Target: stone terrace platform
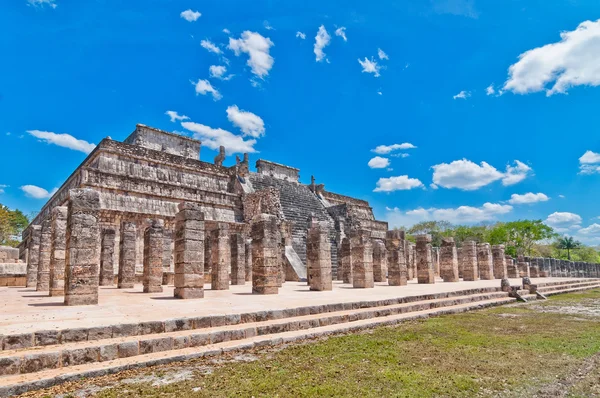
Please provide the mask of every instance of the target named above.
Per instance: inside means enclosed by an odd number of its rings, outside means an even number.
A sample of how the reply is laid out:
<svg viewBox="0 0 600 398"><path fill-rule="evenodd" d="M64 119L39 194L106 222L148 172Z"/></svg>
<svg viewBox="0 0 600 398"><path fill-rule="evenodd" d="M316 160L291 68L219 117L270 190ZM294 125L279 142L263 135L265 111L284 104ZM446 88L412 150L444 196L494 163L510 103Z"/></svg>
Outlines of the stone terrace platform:
<svg viewBox="0 0 600 398"><path fill-rule="evenodd" d="M305 282L286 282L280 290L278 295L253 295L249 284L242 286L230 286L230 290L220 291L210 290L210 285L205 285L205 298L196 300L181 300L173 298L173 286L165 286L162 293L142 294L142 285L137 285L131 289L118 289L114 287L99 287L99 305L69 307L63 305L63 297L50 297L31 288L19 287L0 287L0 336L48 330L87 328L120 324L133 324L143 322L216 315L228 315L259 311L280 310L305 306L316 306L325 304L370 301L484 288L500 288L500 280L463 281L451 283L438 279L435 284L419 284L410 280L407 286L390 286L385 283L376 283L375 289L357 289L340 281L334 281L332 291L319 292L310 290ZM545 284L565 281L567 278L553 278L532 278L533 283ZM511 285L520 285L520 279L510 279ZM592 280L581 278L568 278L569 280Z"/></svg>

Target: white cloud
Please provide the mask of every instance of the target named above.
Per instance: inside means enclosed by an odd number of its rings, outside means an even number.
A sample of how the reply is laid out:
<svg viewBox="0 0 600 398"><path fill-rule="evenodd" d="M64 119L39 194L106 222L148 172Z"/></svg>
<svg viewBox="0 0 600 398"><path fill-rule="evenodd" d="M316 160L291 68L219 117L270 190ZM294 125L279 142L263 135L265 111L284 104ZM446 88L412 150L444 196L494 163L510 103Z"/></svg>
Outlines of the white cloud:
<svg viewBox="0 0 600 398"><path fill-rule="evenodd" d="M357 59L363 69L362 70L363 73L373 73L375 78L380 76L379 72L381 68L373 58L370 60L365 57L364 61L360 60L362 59Z"/></svg>
<svg viewBox="0 0 600 398"><path fill-rule="evenodd" d="M321 25L318 30L317 34L315 37L314 52L316 56L316 62L320 62L325 59L326 55L323 50L327 46L329 45L331 38L329 34L323 25Z"/></svg>
<svg viewBox="0 0 600 398"><path fill-rule="evenodd" d="M383 95L382 91L380 89L379 91L378 89L377 94L381 96L382 95Z"/></svg>
<svg viewBox="0 0 600 398"><path fill-rule="evenodd" d="M68 134L58 134L51 132L42 131L38 130L28 130L27 133L49 144L52 144L82 152L88 155L96 146L96 145L83 140L78 139Z"/></svg>
<svg viewBox="0 0 600 398"><path fill-rule="evenodd" d="M462 90L457 94L453 96L453 99L465 99L471 96L470 92L468 92L464 90Z"/></svg>
<svg viewBox="0 0 600 398"><path fill-rule="evenodd" d="M386 178L381 178L376 182L376 187L373 192L392 192L400 190L411 190L409 189L424 187L424 186L420 180L414 178L410 178L406 175L401 175L403 176L398 176Z"/></svg>
<svg viewBox="0 0 600 398"><path fill-rule="evenodd" d="M214 150L218 150L220 146L224 146L228 154L239 153L253 153L257 151L253 147L256 143L256 139L245 140L241 137L230 132L219 128L215 129L199 123L191 122L182 122L181 124L183 128L192 132L194 138L200 140L202 145Z"/></svg>
<svg viewBox="0 0 600 398"><path fill-rule="evenodd" d="M579 158L580 168L580 174L589 174L600 173L600 154L592 151L588 150Z"/></svg>
<svg viewBox="0 0 600 398"><path fill-rule="evenodd" d="M251 112L241 110L235 105L233 105L228 107L226 111L228 119L243 132L245 136L250 136L256 138L258 138L265 135L265 128L263 119Z"/></svg>
<svg viewBox="0 0 600 398"><path fill-rule="evenodd" d="M342 38L343 40L347 42L347 39L345 31L346 31L346 27L341 27L335 30L335 35Z"/></svg>
<svg viewBox="0 0 600 398"><path fill-rule="evenodd" d="M454 161L448 164L444 163L432 166L433 170L433 181L435 184L445 188L456 188L467 191L476 190L493 182L502 179L503 185L507 186L515 184L523 180L532 169L516 159L515 166L508 165L504 174L486 162L481 162L479 165L467 159L463 159Z"/></svg>
<svg viewBox="0 0 600 398"><path fill-rule="evenodd" d="M177 111L168 111L164 113L170 117L170 121L173 122L187 120L189 119L189 117L184 115L179 115Z"/></svg>
<svg viewBox="0 0 600 398"><path fill-rule="evenodd" d="M43 6L47 5L54 9L57 8L57 4L56 4L55 0L27 0L28 6L41 7L45 7Z"/></svg>
<svg viewBox="0 0 600 398"><path fill-rule="evenodd" d="M224 33L229 35L231 33L229 29L225 28L221 31Z"/></svg>
<svg viewBox="0 0 600 398"><path fill-rule="evenodd" d="M403 144L381 145L377 146L376 148L371 151L374 152L378 154L387 154L393 151L398 150L412 149L417 148L417 147L410 143L401 143Z"/></svg>
<svg viewBox="0 0 600 398"><path fill-rule="evenodd" d="M555 212L550 214L545 221L546 224L557 229L565 229L575 227L580 225L582 221L582 217L577 214L572 213L568 212Z"/></svg>
<svg viewBox="0 0 600 398"><path fill-rule="evenodd" d="M242 53L246 53L250 56L246 64L251 67L252 73L261 78L269 74L269 72L273 66L274 60L270 53L270 48L275 45L270 39L264 37L258 33L249 31L244 31L239 39L230 38L228 48L234 51L235 55L238 56Z"/></svg>
<svg viewBox="0 0 600 398"><path fill-rule="evenodd" d="M380 60L389 60L389 56L380 48L378 48L378 56Z"/></svg>
<svg viewBox="0 0 600 398"><path fill-rule="evenodd" d="M0 184L0 194L4 194L5 192L5 188L8 188L9 186L4 184Z"/></svg>
<svg viewBox="0 0 600 398"><path fill-rule="evenodd" d="M583 21L575 30L560 33L561 41L549 44L529 50L521 54L517 62L509 67L509 76L503 88L517 94L524 94L546 90L547 97L558 93L565 93L572 87L581 85L600 86L600 20L594 21Z"/></svg>
<svg viewBox="0 0 600 398"><path fill-rule="evenodd" d="M46 199L51 197L57 192L58 188L55 188L50 192L43 188L33 185L24 185L19 188L29 197L37 199Z"/></svg>
<svg viewBox="0 0 600 398"><path fill-rule="evenodd" d="M389 155L392 157L401 158L406 158L410 156L408 153L397 153Z"/></svg>
<svg viewBox="0 0 600 398"><path fill-rule="evenodd" d="M267 30L275 30L266 19L263 23L264 28Z"/></svg>
<svg viewBox="0 0 600 398"><path fill-rule="evenodd" d="M495 89L493 84L490 84L486 89L486 95L490 96L495 94Z"/></svg>
<svg viewBox="0 0 600 398"><path fill-rule="evenodd" d="M211 78L214 78L227 81L234 77L236 75L230 74L226 76L227 69L225 66L219 65L220 66L215 65L211 65L209 68L209 74Z"/></svg>
<svg viewBox="0 0 600 398"><path fill-rule="evenodd" d="M370 168L375 169L387 168L390 164L389 159L383 157L377 156L369 160L368 165Z"/></svg>
<svg viewBox="0 0 600 398"><path fill-rule="evenodd" d="M196 94L206 95L208 93L212 94L213 98L215 101L219 100L223 97L222 96L218 90L214 88L208 80L204 80L200 79L196 82L190 82L195 86L195 90Z"/></svg>
<svg viewBox="0 0 600 398"><path fill-rule="evenodd" d="M201 46L210 52L217 54L221 54L222 52L222 50L209 40L206 39L201 41Z"/></svg>
<svg viewBox="0 0 600 398"><path fill-rule="evenodd" d="M439 188L436 184L432 183L430 184L430 188L431 188L435 190L439 189Z"/></svg>
<svg viewBox="0 0 600 398"><path fill-rule="evenodd" d="M535 194L530 192L525 194L511 194L511 198L508 202L513 205L520 204L528 204L548 201L550 198L546 195L542 193Z"/></svg>
<svg viewBox="0 0 600 398"><path fill-rule="evenodd" d="M499 216L510 213L514 208L509 205L496 204L488 202L479 207L467 206L462 206L455 208L419 208L412 210L404 211L397 208L386 208L387 211L386 218L391 227L398 227L402 226L409 227L421 221L447 221L454 224L472 224L496 220Z"/></svg>
<svg viewBox="0 0 600 398"><path fill-rule="evenodd" d="M592 224L587 227L579 229L578 233L579 235L590 236L600 236L600 224L595 223L593 224Z"/></svg>
<svg viewBox="0 0 600 398"><path fill-rule="evenodd" d="M306 39L306 34L302 32L298 31L297 33L296 31L296 38L299 38L303 40Z"/></svg>
<svg viewBox="0 0 600 398"><path fill-rule="evenodd" d="M561 194L557 196L560 198L563 199L565 198L565 196Z"/></svg>
<svg viewBox="0 0 600 398"><path fill-rule="evenodd" d="M193 22L197 20L201 17L201 13L197 11L193 11L190 9L187 10L180 13L180 17L184 19L189 22Z"/></svg>

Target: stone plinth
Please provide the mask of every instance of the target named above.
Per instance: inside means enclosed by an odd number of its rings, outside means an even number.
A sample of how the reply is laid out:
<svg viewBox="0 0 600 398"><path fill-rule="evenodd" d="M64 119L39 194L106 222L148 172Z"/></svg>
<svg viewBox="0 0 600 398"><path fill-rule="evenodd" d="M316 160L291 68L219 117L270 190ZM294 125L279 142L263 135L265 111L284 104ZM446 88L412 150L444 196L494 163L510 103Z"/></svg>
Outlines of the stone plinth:
<svg viewBox="0 0 600 398"><path fill-rule="evenodd" d="M386 232L386 248L388 260L388 284L391 286L403 286L407 285L407 277L406 256L404 250L405 245L400 232L396 230L392 230Z"/></svg>
<svg viewBox="0 0 600 398"><path fill-rule="evenodd" d="M66 246L65 293L64 304L69 305L85 305L98 304L99 269L100 259L100 229L99 222L100 198L99 192L91 189L74 189L69 191L69 199L66 238Z"/></svg>
<svg viewBox="0 0 600 398"><path fill-rule="evenodd" d="M195 299L204 297L204 244L205 230L204 215L199 204L186 202L178 205L179 210L175 218L175 256L174 297L181 299Z"/></svg>
<svg viewBox="0 0 600 398"><path fill-rule="evenodd" d="M494 278L498 279L502 279L507 278L507 268L505 254L505 249L504 245L494 245L492 247L493 269L494 274Z"/></svg>
<svg viewBox="0 0 600 398"><path fill-rule="evenodd" d="M530 277L529 264L528 262L524 261L518 261L517 264L518 276L522 278L525 277Z"/></svg>
<svg viewBox="0 0 600 398"><path fill-rule="evenodd" d="M331 245L329 239L329 230L326 223L321 223L313 219L307 233L307 243L306 247L307 265L307 277L310 290L321 291L327 291L332 290L332 275L331 252Z"/></svg>
<svg viewBox="0 0 600 398"><path fill-rule="evenodd" d="M351 252L352 256L352 283L354 288L374 288L373 263L373 249L369 231L361 230L353 234Z"/></svg>
<svg viewBox="0 0 600 398"><path fill-rule="evenodd" d="M353 275L353 271L351 249L351 242L349 237L345 237L342 241L341 245L339 261L341 265L341 270L343 284L344 283L352 284Z"/></svg>
<svg viewBox="0 0 600 398"><path fill-rule="evenodd" d="M50 275L50 267L52 243L52 222L50 218L42 222L40 242L39 260L37 276L36 291L49 291L50 281L49 283Z"/></svg>
<svg viewBox="0 0 600 398"><path fill-rule="evenodd" d="M492 254L491 247L489 243L481 243L477 245L477 257L479 273L479 277L483 280L489 280L494 279L493 260Z"/></svg>
<svg viewBox="0 0 600 398"><path fill-rule="evenodd" d="M57 206L52 211L52 241L50 265L49 280L49 292L50 296L64 296L64 283L66 259L66 231L67 225L68 207L64 206Z"/></svg>
<svg viewBox="0 0 600 398"><path fill-rule="evenodd" d="M430 284L435 283L435 276L432 258L432 252L431 243L432 239L430 234L416 236L416 253L417 275L418 284Z"/></svg>
<svg viewBox="0 0 600 398"><path fill-rule="evenodd" d="M229 236L229 225L226 223L218 223L217 228L211 231L211 290L229 290L229 270L231 263L231 256Z"/></svg>
<svg viewBox="0 0 600 398"><path fill-rule="evenodd" d="M41 237L41 225L31 225L29 249L27 268L27 272L26 287L37 287L37 277L39 262L40 241Z"/></svg>
<svg viewBox="0 0 600 398"><path fill-rule="evenodd" d="M388 269L387 256L387 252L384 244L378 241L373 241L373 266L374 282L385 282L387 277Z"/></svg>
<svg viewBox="0 0 600 398"><path fill-rule="evenodd" d="M277 223L276 216L266 214L262 214L257 216L253 219L251 228L253 269L252 270L252 291L256 294L277 294L278 290L277 281L279 269L279 260L278 246L281 239Z"/></svg>
<svg viewBox="0 0 600 398"><path fill-rule="evenodd" d="M245 252L245 240L241 233L235 233L230 236L230 241L231 249L230 247L231 259L231 285L244 285L246 279L245 272L246 268L245 263L246 259Z"/></svg>
<svg viewBox="0 0 600 398"><path fill-rule="evenodd" d="M114 283L114 270L115 248L116 229L108 227L102 230L100 273L99 282L100 286L112 286Z"/></svg>
<svg viewBox="0 0 600 398"><path fill-rule="evenodd" d="M440 275L444 282L459 282L459 277L457 251L454 240L455 239L450 237L448 238L442 238L441 246L440 251Z"/></svg>
<svg viewBox="0 0 600 398"><path fill-rule="evenodd" d="M506 256L507 276L509 278L517 278L519 277L519 273L514 260L511 256Z"/></svg>
<svg viewBox="0 0 600 398"><path fill-rule="evenodd" d="M143 293L157 293L163 291L162 285L163 275L163 262L164 244L163 240L164 232L164 224L158 220L151 220L150 225L144 230L144 246L143 269Z"/></svg>
<svg viewBox="0 0 600 398"><path fill-rule="evenodd" d="M461 260L463 268L463 281L474 281L479 280L478 272L477 259L477 254L476 243L473 241L464 241L462 248L462 256Z"/></svg>
<svg viewBox="0 0 600 398"><path fill-rule="evenodd" d="M539 271L540 267L538 261L541 259L537 258L531 258L530 261L530 268L529 266L530 273L530 277L533 278L538 278L539 276ZM585 275L576 275L581 277L585 277Z"/></svg>
<svg viewBox="0 0 600 398"><path fill-rule="evenodd" d="M252 245L251 240L247 240L245 243L245 281L248 282L252 282Z"/></svg>
<svg viewBox="0 0 600 398"><path fill-rule="evenodd" d="M136 225L131 222L122 222L120 232L120 241L119 246L120 250L119 257L118 280L118 288L133 288L135 281L136 249Z"/></svg>

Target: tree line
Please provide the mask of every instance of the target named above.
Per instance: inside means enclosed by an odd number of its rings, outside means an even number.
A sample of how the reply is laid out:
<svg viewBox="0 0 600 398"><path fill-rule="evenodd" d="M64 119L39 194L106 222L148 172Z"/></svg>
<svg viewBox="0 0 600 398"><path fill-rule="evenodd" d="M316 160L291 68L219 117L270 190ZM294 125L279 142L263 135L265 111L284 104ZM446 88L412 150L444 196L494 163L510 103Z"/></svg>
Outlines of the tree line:
<svg viewBox="0 0 600 398"><path fill-rule="evenodd" d="M16 247L21 242L21 233L29 225L29 219L23 212L17 209L13 210L10 209L6 206L0 204L0 245Z"/></svg>

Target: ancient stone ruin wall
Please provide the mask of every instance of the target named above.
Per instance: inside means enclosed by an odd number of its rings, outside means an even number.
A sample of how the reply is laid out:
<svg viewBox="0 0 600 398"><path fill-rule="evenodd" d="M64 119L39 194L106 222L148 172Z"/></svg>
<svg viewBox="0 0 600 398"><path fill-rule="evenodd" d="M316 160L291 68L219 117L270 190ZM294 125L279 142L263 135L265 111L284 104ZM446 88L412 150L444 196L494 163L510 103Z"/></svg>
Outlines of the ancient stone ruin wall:
<svg viewBox="0 0 600 398"><path fill-rule="evenodd" d="M195 159L199 159L200 155L200 142L183 136L170 133L140 124L138 124L134 132L122 142L129 144L135 145L158 151L164 152L187 158Z"/></svg>
<svg viewBox="0 0 600 398"><path fill-rule="evenodd" d="M283 180L294 182L298 182L300 177L299 174L299 169L269 161L259 159L256 163L256 169L258 174L266 175L272 177Z"/></svg>

